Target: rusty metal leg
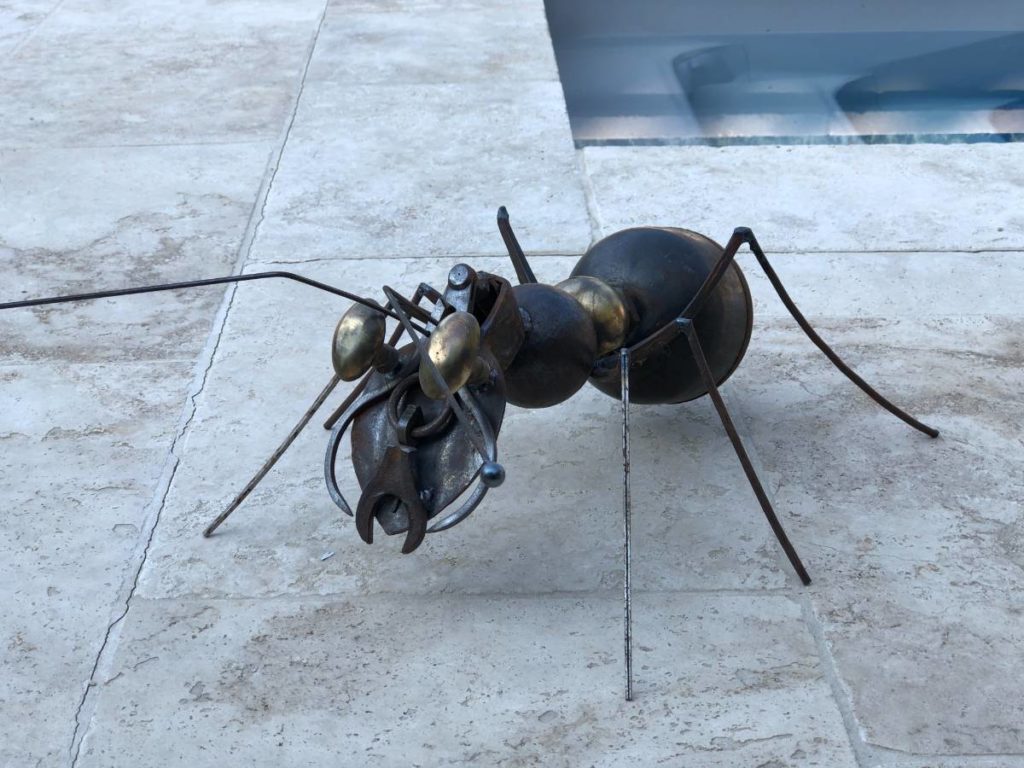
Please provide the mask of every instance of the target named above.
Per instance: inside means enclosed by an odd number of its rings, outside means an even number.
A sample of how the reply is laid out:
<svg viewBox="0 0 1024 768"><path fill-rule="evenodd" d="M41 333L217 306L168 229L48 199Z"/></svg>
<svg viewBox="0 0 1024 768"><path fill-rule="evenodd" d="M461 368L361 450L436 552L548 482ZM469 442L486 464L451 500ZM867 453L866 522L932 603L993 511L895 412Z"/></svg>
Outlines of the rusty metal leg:
<svg viewBox="0 0 1024 768"><path fill-rule="evenodd" d="M207 527L203 533L203 537L210 537L219 526L242 504L247 497L258 485L288 449L341 380L336 374L324 388L283 441L226 509L217 516Z"/></svg>
<svg viewBox="0 0 1024 768"><path fill-rule="evenodd" d="M761 248L751 230L742 227L736 231L742 234L783 303L794 319L809 338L833 364L837 368L878 404L909 425L933 438L938 437L939 431L919 421L895 405L879 393L842 360L836 352L819 336L794 303Z"/></svg>
<svg viewBox="0 0 1024 768"><path fill-rule="evenodd" d="M538 282L518 241L511 226L507 209L502 205L498 210L497 217L498 227L511 259L520 284L529 284Z"/></svg>
<svg viewBox="0 0 1024 768"><path fill-rule="evenodd" d="M629 399L629 383L630 353L628 348L620 350L621 380L622 424L623 484L624 540L624 639L625 661L625 701L633 701L632 650L631 562L631 513L630 460Z"/></svg>
<svg viewBox="0 0 1024 768"><path fill-rule="evenodd" d="M338 420L364 391L373 372L373 370L365 375L353 389L337 409L334 410L323 425L325 430L332 431ZM394 347L394 341L388 343ZM396 338L393 335L392 339Z"/></svg>
<svg viewBox="0 0 1024 768"><path fill-rule="evenodd" d="M677 321L687 337L693 356L709 394L751 486L774 533L794 569L804 585L811 584L811 579L776 515L744 447L721 396L703 351L692 320L681 318Z"/></svg>
<svg viewBox="0 0 1024 768"><path fill-rule="evenodd" d="M730 238L717 262L713 266L707 277L695 296L690 301L682 312L681 317L692 320L697 316L711 294L724 276L726 271L734 260L739 248L744 243L744 235L748 230L739 227Z"/></svg>

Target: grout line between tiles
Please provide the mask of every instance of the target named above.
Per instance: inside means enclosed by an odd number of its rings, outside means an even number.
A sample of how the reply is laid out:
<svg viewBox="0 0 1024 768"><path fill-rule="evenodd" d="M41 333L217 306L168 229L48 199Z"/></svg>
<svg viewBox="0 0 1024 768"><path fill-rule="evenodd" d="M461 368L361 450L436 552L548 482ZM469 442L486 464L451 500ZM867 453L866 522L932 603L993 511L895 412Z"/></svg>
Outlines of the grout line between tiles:
<svg viewBox="0 0 1024 768"><path fill-rule="evenodd" d="M844 255L848 256L871 255L959 254L970 255L1005 254L1024 255L1024 244L1015 247L982 249L942 248L874 249L845 249L833 250L806 248L794 249L773 249L770 255ZM508 257L504 251L492 251L445 253L434 254L428 253L416 256L394 256L390 254L367 254L339 257L314 257L306 259L279 259L263 260L253 263L290 263L295 264L321 262L378 261L385 259L391 261L420 261L434 259L452 259L493 258ZM579 257L582 252L568 252L564 250L530 250L529 258ZM592 235L595 241L602 237L600 228L595 229L600 213L591 213ZM740 255L748 253L744 250Z"/></svg>
<svg viewBox="0 0 1024 768"><path fill-rule="evenodd" d="M601 238L600 214L597 197L589 171L585 153L578 151L576 155L576 162L579 175L580 173L591 232L591 246Z"/></svg>
<svg viewBox="0 0 1024 768"><path fill-rule="evenodd" d="M98 677L112 661L124 621L128 614L163 510L180 462L180 450L197 410L197 399L204 389L224 331L237 286L233 285L227 290L212 324L206 345L198 358L193 381L179 420L180 426L169 450L140 537L140 544L133 557L128 577L120 590L125 597L117 602L123 606L108 625L75 713L67 763L73 768L77 765L96 707L95 697L90 695ZM302 68L288 121L282 131L277 145L271 154L253 205L232 273L239 274L247 260L264 214L266 203L296 116L312 58L329 4L325 1Z"/></svg>
<svg viewBox="0 0 1024 768"><path fill-rule="evenodd" d="M836 664L824 636L824 629L813 609L810 590L814 587L801 587L790 591L791 597L799 603L806 628L815 647L822 675L827 684L841 720L855 761L859 768L869 768L871 758L854 713L850 694L839 676ZM784 527L789 523L784 509L777 503L755 441L751 436L748 417L742 403L729 395L729 387L727 383L722 394L729 408L751 462L762 483L764 490ZM783 568L790 569L790 565L783 555L781 548L774 541L777 560ZM814 563L809 561L807 567L812 579L816 578ZM799 553L803 548L799 540L794 540L794 545Z"/></svg>
<svg viewBox="0 0 1024 768"><path fill-rule="evenodd" d="M14 59L24 46L28 44L36 35L41 28L57 13L61 7L65 4L66 0L59 0L32 29L28 31L25 35L7 54L7 59Z"/></svg>
<svg viewBox="0 0 1024 768"><path fill-rule="evenodd" d="M262 594L247 596L234 595L226 596L191 594L150 596L141 595L137 599L149 602L257 602L271 601L280 602L308 601L325 602L348 600L404 599L411 600L488 599L577 599L587 597L606 599L621 599L621 586L613 588L512 592L506 589L480 592L468 592L439 590L429 593L373 591L359 592L285 593ZM794 592L790 586L785 587L757 589L749 588L731 588L633 589L634 595L655 596L663 595L726 597L783 597L792 601Z"/></svg>

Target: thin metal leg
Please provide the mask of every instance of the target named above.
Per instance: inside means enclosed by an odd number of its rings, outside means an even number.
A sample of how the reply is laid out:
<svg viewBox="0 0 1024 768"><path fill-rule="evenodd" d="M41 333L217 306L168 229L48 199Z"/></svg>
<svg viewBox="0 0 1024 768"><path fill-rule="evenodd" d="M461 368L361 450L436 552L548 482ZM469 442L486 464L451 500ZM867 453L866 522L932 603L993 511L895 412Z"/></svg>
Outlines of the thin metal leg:
<svg viewBox="0 0 1024 768"><path fill-rule="evenodd" d="M332 431L339 418L346 412L351 405L364 391L373 372L371 371L365 375L353 389L337 409L333 411L323 425L325 430ZM394 346L393 341L390 346Z"/></svg>
<svg viewBox="0 0 1024 768"><path fill-rule="evenodd" d="M226 509L211 522L203 532L203 537L210 537L219 526L240 506L247 497L258 485L287 450L323 404L341 380L336 374L324 388L283 441Z"/></svg>
<svg viewBox="0 0 1024 768"><path fill-rule="evenodd" d="M877 403L910 426L934 438L938 437L939 431L919 421L895 405L879 393L842 360L834 350L819 336L794 303L775 272L750 229L743 229L742 233L781 300L795 320L808 337L834 365L838 369Z"/></svg>
<svg viewBox="0 0 1024 768"><path fill-rule="evenodd" d="M784 305L808 337L837 368L877 403L912 427L934 438L939 435L939 431L919 421L895 405L879 393L845 363L831 347L819 336L794 303L772 267L751 230L746 227L738 227L734 231L722 253L698 292L686 307L678 320L667 324L633 346L632 351L634 362L641 363L649 353L675 337L682 327L679 321L694 319L724 275L735 256L739 247L744 243L748 244Z"/></svg>
<svg viewBox="0 0 1024 768"><path fill-rule="evenodd" d="M511 226L507 209L502 205L498 210L497 217L498 227L511 259L520 284L526 284L538 282L518 241Z"/></svg>
<svg viewBox="0 0 1024 768"><path fill-rule="evenodd" d="M621 376L623 480L624 544L624 638L626 687L625 692L626 701L633 701L632 656L632 617L631 594L631 509L630 464L629 399L629 383L630 353L628 348L623 348L620 352Z"/></svg>
<svg viewBox="0 0 1024 768"><path fill-rule="evenodd" d="M630 348L633 361L640 365L655 350L661 348L682 332L678 319L695 319L714 290L723 278L727 270L734 260L739 248L745 241L745 235L750 231L745 228L737 228L726 245L719 259L712 267L697 293L688 303L677 320L669 322L634 345Z"/></svg>
<svg viewBox="0 0 1024 768"><path fill-rule="evenodd" d="M678 321L687 337L692 353L710 397L738 457L749 482L776 537L794 569L804 585L811 584L811 579L776 515L744 447L721 396L703 351L692 320L682 318Z"/></svg>

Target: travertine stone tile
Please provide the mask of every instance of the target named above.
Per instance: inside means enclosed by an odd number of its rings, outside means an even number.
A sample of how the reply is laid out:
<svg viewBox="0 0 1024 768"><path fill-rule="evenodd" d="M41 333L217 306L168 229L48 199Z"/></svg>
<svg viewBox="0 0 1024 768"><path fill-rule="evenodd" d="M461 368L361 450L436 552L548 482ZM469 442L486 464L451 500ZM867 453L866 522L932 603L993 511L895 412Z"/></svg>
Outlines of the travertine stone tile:
<svg viewBox="0 0 1024 768"><path fill-rule="evenodd" d="M0 75L0 89L4 94L4 119L0 124L0 146L86 146L182 143L216 143L276 140L290 110L323 5L315 0L296 2L163 2L95 3L82 0L64 5L5 65Z"/></svg>
<svg viewBox="0 0 1024 768"><path fill-rule="evenodd" d="M233 270L266 164L269 145L252 144L229 147L175 147L8 150L0 152L0 270L6 277L0 288L0 301L225 275ZM41 360L89 362L191 358L202 348L224 288L203 289L0 312L0 359L11 362Z"/></svg>
<svg viewBox="0 0 1024 768"><path fill-rule="evenodd" d="M618 599L589 596L471 598L445 595L429 599L382 596L362 600L186 601L137 601L128 617L119 652L100 684L96 721L83 746L80 766L109 766L182 760L198 767L223 763L225 753L248 765L336 765L338 761L385 766L434 765L648 766L657 763L710 766L763 765L853 767L855 763L797 605L782 597L647 595L638 596L636 702L626 703L622 697L621 608Z"/></svg>
<svg viewBox="0 0 1024 768"><path fill-rule="evenodd" d="M892 753L867 763L874 768L1024 768L1024 756L1016 755L1004 755L980 757L973 756L969 757L959 756L950 758L938 757L909 757L903 756L898 753Z"/></svg>
<svg viewBox="0 0 1024 768"><path fill-rule="evenodd" d="M48 14L60 4L58 0L15 0L0 5L0 56L4 56L10 53L30 35L46 18Z"/></svg>
<svg viewBox="0 0 1024 768"><path fill-rule="evenodd" d="M653 223L687 227L724 243L736 226L750 226L766 251L855 251L1021 249L1024 244L1024 145L1012 143L940 145L727 147L596 147L583 150L599 223L604 234L626 227Z"/></svg>
<svg viewBox="0 0 1024 768"><path fill-rule="evenodd" d="M265 211L265 218L254 248L254 259L262 261L504 254L505 249L494 223L497 206L507 205L523 248L532 253L581 253L590 243L590 227L559 83L528 82L515 89L498 89L486 83L357 86L323 81L307 84Z"/></svg>
<svg viewBox="0 0 1024 768"><path fill-rule="evenodd" d="M770 262L798 307L809 317L818 316L835 318L886 317L911 325L920 317L962 319L970 316L1019 317L1018 297L1024 294L1024 252L974 254L962 252L908 253L852 253L767 253ZM789 316L753 254L744 249L737 257L754 295L755 325L764 317Z"/></svg>
<svg viewBox="0 0 1024 768"><path fill-rule="evenodd" d="M524 81L559 81L542 1L530 3L461 5L408 3L400 12L380 12L379 8L355 7L348 3L330 5L309 70L309 80L323 80L359 84L379 83L394 84L423 83L488 82L497 90L518 91Z"/></svg>
<svg viewBox="0 0 1024 768"><path fill-rule="evenodd" d="M187 384L189 364L166 362L147 364L86 365L75 363L0 366L0 480L3 535L0 539L0 713L0 765L60 765L70 744L76 710L108 626L126 593L124 581L138 547L156 485L174 435Z"/></svg>
<svg viewBox="0 0 1024 768"><path fill-rule="evenodd" d="M820 323L823 334L865 378L895 401L943 433L936 441L914 432L870 402L793 331L772 323L755 335L747 361L733 381L734 401L741 402L744 427L765 471L767 483L817 579L811 597L867 744L918 755L1011 755L1024 753L1024 710L1018 684L1022 674L1022 554L1024 479L1020 394L1024 389L1020 340L1024 327L1017 318L972 318L829 319Z"/></svg>

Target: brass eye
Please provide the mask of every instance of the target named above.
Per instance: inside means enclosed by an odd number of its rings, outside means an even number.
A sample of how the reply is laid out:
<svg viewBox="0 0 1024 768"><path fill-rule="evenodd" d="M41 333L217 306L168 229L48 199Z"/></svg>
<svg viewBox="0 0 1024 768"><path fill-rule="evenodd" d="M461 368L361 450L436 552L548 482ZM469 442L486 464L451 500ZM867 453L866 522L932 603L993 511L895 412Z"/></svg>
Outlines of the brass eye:
<svg viewBox="0 0 1024 768"><path fill-rule="evenodd" d="M602 356L619 349L625 342L629 325L627 309L620 294L613 288L601 280L588 276L576 276L559 283L556 287L570 294L590 315L594 325L598 344L598 354Z"/></svg>
<svg viewBox="0 0 1024 768"><path fill-rule="evenodd" d="M430 335L427 347L427 354L448 387L443 389L425 362L421 361L419 369L419 380L422 391L431 399L444 399L448 391L455 392L466 384L477 370L481 339L481 331L478 321L472 314L465 312L455 312L444 318Z"/></svg>
<svg viewBox="0 0 1024 768"><path fill-rule="evenodd" d="M348 309L340 320L335 330L332 347L332 362L336 373L343 381L352 381L359 378L370 369L375 357L384 345L386 326L384 314L364 305L356 303Z"/></svg>

